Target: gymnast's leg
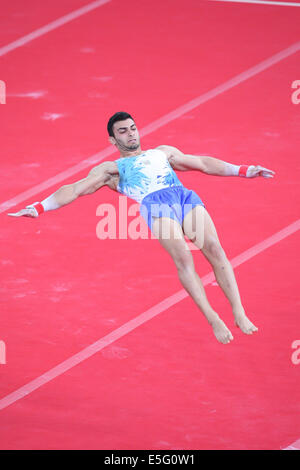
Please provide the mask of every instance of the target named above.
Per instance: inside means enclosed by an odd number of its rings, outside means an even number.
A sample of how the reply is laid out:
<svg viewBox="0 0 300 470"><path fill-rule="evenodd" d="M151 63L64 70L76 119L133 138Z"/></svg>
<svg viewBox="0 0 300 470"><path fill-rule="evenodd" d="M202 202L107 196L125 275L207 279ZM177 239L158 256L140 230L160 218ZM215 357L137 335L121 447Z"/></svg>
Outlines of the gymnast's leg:
<svg viewBox="0 0 300 470"><path fill-rule="evenodd" d="M193 258L191 253L185 240L182 228L178 221L167 217L153 217L154 221L151 230L155 236L171 256L176 266L180 282L193 299L205 316L212 327L217 340L224 344L229 343L233 338L232 334L210 305L208 300L201 280L195 270Z"/></svg>

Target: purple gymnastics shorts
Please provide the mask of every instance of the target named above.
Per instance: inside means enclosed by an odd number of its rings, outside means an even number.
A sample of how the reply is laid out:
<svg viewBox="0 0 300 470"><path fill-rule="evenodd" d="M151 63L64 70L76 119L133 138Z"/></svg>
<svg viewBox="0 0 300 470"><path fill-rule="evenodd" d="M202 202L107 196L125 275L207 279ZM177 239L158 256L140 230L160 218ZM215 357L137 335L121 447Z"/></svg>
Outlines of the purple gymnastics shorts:
<svg viewBox="0 0 300 470"><path fill-rule="evenodd" d="M151 217L168 217L178 221L181 225L186 214L191 210L198 205L206 206L197 194L192 190L187 189L183 186L171 186L173 187L164 188L149 194L143 198L140 207L140 213L145 220L151 231L154 219Z"/></svg>

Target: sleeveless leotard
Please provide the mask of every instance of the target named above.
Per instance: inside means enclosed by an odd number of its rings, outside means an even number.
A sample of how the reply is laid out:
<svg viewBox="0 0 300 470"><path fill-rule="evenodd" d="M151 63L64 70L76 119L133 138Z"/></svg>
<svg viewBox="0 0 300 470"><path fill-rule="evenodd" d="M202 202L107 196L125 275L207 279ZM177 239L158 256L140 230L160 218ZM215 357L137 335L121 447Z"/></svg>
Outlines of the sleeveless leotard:
<svg viewBox="0 0 300 470"><path fill-rule="evenodd" d="M150 149L137 156L119 158L116 162L118 167L120 178L117 188L117 191L141 203L144 197L151 193L164 188L168 188L174 186L183 186L170 164L164 152L158 149Z"/></svg>

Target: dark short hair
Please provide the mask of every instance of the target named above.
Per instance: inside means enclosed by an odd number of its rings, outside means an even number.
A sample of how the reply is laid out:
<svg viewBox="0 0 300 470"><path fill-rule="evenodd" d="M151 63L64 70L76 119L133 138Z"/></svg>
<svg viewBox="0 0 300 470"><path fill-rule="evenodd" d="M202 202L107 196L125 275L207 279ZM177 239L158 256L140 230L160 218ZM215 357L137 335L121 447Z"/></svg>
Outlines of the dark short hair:
<svg viewBox="0 0 300 470"><path fill-rule="evenodd" d="M114 123L116 122L125 120L129 118L133 120L132 116L126 112L120 111L122 112L117 112L112 116L110 118L107 124L107 129L109 136L110 136L114 137L113 128Z"/></svg>

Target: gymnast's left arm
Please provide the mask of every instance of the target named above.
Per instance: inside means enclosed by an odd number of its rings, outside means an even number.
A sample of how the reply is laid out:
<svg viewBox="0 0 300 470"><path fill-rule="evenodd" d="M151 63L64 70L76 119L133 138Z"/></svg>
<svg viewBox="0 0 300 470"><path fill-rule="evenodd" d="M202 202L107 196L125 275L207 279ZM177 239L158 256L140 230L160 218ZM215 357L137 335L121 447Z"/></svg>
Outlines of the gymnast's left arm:
<svg viewBox="0 0 300 470"><path fill-rule="evenodd" d="M176 148L165 145L157 147L157 148L163 151L166 155L170 164L174 170L185 171L197 170L210 175L221 176L242 176L250 178L261 176L267 178L274 178L275 172L259 165L235 165L210 156L198 156L185 154Z"/></svg>

